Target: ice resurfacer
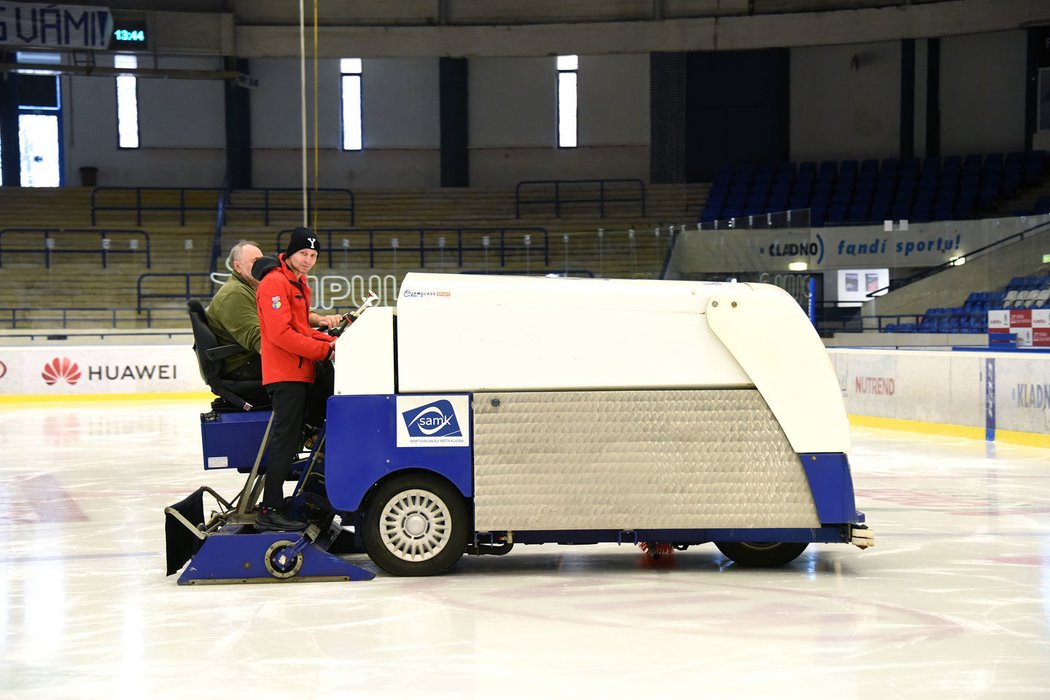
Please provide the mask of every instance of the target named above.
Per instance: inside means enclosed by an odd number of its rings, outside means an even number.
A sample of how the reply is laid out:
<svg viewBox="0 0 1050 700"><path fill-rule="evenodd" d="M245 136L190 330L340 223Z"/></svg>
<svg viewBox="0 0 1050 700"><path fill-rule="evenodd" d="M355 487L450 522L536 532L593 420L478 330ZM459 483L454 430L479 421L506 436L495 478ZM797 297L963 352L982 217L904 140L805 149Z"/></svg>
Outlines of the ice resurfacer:
<svg viewBox="0 0 1050 700"><path fill-rule="evenodd" d="M796 301L778 287L756 284L410 274L405 277L396 308L375 307L362 314L338 342L334 396L329 399L323 463L326 504L336 515L325 532L290 533L280 546L244 526L224 538L225 558L269 581L328 575L306 565L330 560L336 577L363 578L370 572L325 549L338 529L383 570L398 575L432 575L449 570L463 554L506 554L515 544L656 543L678 549L710 542L741 566L775 566L794 560L812 541L871 547L874 539L856 508L849 462L849 427L838 382L824 346ZM198 527L200 543L188 548L190 580L244 579L208 571L214 557L203 557L218 534ZM245 419L265 427L264 410L204 427L214 433L241 429ZM210 450L206 434L204 459L212 465L245 462Z"/></svg>

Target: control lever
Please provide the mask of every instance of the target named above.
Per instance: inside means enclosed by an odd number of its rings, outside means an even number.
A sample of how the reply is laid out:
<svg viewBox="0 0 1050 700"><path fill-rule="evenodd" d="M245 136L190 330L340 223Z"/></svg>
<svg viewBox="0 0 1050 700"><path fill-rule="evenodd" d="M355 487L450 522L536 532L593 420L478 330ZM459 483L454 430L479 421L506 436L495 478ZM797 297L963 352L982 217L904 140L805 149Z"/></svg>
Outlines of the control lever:
<svg viewBox="0 0 1050 700"><path fill-rule="evenodd" d="M355 309L344 314L340 323L327 331L330 336L339 337L351 323L361 316L364 311L378 301L378 297L375 292L369 291L368 295L362 304Z"/></svg>

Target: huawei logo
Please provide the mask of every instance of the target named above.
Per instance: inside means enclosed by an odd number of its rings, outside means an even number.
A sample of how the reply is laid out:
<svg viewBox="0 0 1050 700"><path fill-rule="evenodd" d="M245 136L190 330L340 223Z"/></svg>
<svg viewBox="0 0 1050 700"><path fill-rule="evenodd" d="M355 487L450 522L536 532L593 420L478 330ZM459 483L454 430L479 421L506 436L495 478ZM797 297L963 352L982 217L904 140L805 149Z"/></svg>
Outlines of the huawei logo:
<svg viewBox="0 0 1050 700"><path fill-rule="evenodd" d="M51 362L46 364L42 373L42 377L47 385L51 386L62 380L71 385L75 385L80 378L81 374L77 364L71 361L67 358L55 358Z"/></svg>

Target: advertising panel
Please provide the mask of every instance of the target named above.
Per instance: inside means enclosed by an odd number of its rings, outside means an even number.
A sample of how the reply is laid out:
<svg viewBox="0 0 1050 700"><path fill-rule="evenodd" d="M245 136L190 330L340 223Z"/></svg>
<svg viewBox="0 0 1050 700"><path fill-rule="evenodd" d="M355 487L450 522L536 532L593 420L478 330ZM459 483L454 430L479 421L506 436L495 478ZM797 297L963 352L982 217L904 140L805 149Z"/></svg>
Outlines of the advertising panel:
<svg viewBox="0 0 1050 700"><path fill-rule="evenodd" d="M0 396L32 395L37 396L104 394L209 392L201 378L195 354L187 346L65 346L0 348Z"/></svg>

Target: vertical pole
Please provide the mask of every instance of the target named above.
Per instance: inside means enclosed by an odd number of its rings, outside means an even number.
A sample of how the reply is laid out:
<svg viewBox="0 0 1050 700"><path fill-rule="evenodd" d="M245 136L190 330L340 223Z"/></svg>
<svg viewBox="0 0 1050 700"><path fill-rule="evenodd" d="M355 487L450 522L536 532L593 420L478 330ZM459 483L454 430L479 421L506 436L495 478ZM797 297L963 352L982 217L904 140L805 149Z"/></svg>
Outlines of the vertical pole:
<svg viewBox="0 0 1050 700"><path fill-rule="evenodd" d="M305 15L304 0L299 1L300 61L301 101L301 152L302 206L302 224L305 228L308 224L308 196L307 167L306 80L305 35Z"/></svg>
<svg viewBox="0 0 1050 700"><path fill-rule="evenodd" d="M313 226L315 230L319 226L317 213L318 209L319 189L319 108L318 104L319 96L318 54L319 50L318 25L318 0L314 0L313 5L313 76L314 80L313 93L313 100L314 122L313 127L314 149L314 197Z"/></svg>

